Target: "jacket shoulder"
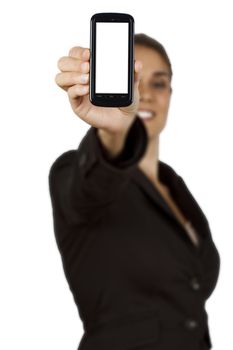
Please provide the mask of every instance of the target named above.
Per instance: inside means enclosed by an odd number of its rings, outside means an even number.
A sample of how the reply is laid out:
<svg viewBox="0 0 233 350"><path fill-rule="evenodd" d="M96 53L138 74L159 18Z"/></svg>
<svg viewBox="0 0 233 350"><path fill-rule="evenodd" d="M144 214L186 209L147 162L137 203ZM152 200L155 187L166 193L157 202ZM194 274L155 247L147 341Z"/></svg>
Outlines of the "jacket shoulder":
<svg viewBox="0 0 233 350"><path fill-rule="evenodd" d="M55 159L51 165L49 171L49 177L53 174L56 169L66 165L70 163L71 163L74 158L76 150L74 148L73 150L69 150L64 152L61 154L56 158Z"/></svg>

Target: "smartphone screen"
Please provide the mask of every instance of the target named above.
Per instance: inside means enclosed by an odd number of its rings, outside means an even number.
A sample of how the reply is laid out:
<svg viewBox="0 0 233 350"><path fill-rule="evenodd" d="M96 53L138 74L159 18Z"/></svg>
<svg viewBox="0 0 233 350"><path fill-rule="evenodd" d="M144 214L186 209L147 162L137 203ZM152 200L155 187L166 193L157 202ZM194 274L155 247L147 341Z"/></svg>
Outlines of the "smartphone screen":
<svg viewBox="0 0 233 350"><path fill-rule="evenodd" d="M96 25L96 80L95 93L121 93L128 94L128 55L129 57L128 49L129 23L97 22Z"/></svg>
<svg viewBox="0 0 233 350"><path fill-rule="evenodd" d="M128 14L118 13L99 13L92 16L91 21L91 29L90 46L91 50L90 65L90 101L94 104L99 106L112 107L126 106L130 105L133 101L134 67L134 20L132 16Z"/></svg>

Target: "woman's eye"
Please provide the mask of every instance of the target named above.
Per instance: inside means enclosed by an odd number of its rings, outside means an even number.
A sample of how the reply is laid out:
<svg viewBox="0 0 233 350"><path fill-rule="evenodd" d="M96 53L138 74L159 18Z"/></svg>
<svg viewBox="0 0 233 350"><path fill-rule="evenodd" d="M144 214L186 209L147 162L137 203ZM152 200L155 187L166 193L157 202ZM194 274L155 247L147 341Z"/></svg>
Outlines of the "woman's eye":
<svg viewBox="0 0 233 350"><path fill-rule="evenodd" d="M166 87L166 83L162 82L155 82L157 83L153 83L152 86L158 88L156 87L161 88L162 88Z"/></svg>

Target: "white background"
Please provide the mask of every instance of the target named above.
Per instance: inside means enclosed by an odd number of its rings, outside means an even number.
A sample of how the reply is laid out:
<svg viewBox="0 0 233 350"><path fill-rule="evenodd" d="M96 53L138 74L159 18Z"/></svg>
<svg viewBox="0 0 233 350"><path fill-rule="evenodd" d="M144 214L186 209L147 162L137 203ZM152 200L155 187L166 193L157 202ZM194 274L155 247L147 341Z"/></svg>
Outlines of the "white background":
<svg viewBox="0 0 233 350"><path fill-rule="evenodd" d="M53 232L52 214L48 188L48 175L51 164L61 153L77 147L89 126L74 114L69 104L67 94L55 84L54 78L58 71L57 62L60 57L68 55L69 49L76 45L89 47L89 20L95 12L128 12L135 18L135 33L143 32L159 40L165 47L171 60L174 73L173 82L173 93L167 125L160 138L160 158L172 166L184 179L208 218L213 238L221 256L221 271L217 286L207 303L210 331L214 350L233 349L232 332L233 293L232 272L233 257L232 164L232 119L233 115L232 96L233 61L232 38L233 27L231 1L186 1L120 1L112 3L108 1L21 1L2 2L0 10L1 57L1 128L1 185L0 256L1 280L0 317L1 327L0 348L6 350L12 349L37 350L76 350L83 331L72 296L65 279Z"/></svg>

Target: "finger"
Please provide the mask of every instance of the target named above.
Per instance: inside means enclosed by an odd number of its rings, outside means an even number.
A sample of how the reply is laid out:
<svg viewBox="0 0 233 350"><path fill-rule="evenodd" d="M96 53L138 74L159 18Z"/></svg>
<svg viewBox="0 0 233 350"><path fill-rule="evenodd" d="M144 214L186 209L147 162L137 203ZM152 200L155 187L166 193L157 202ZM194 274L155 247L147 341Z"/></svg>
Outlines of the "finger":
<svg viewBox="0 0 233 350"><path fill-rule="evenodd" d="M71 57L86 61L90 60L90 50L89 48L85 48L80 46L76 46L76 47L71 48L69 52L69 57Z"/></svg>
<svg viewBox="0 0 233 350"><path fill-rule="evenodd" d="M76 72L89 73L90 65L88 61L83 61L79 59L73 58L75 57L64 56L59 59L57 63L58 68L63 72Z"/></svg>
<svg viewBox="0 0 233 350"><path fill-rule="evenodd" d="M90 49L89 48L85 48L82 55L82 60L87 61L91 60L90 59Z"/></svg>
<svg viewBox="0 0 233 350"><path fill-rule="evenodd" d="M68 56L76 58L82 60L82 57L83 53L86 49L86 48L79 46L74 46L76 47L72 47L69 51L69 55Z"/></svg>
<svg viewBox="0 0 233 350"><path fill-rule="evenodd" d="M73 86L69 88L68 88L67 92L70 99L74 99L81 96L87 95L89 92L89 85L80 85L78 84Z"/></svg>
<svg viewBox="0 0 233 350"><path fill-rule="evenodd" d="M68 72L61 72L63 73L58 73L55 77L55 81L58 86L62 88L75 85L78 84L87 84L89 81L89 74L84 73Z"/></svg>

